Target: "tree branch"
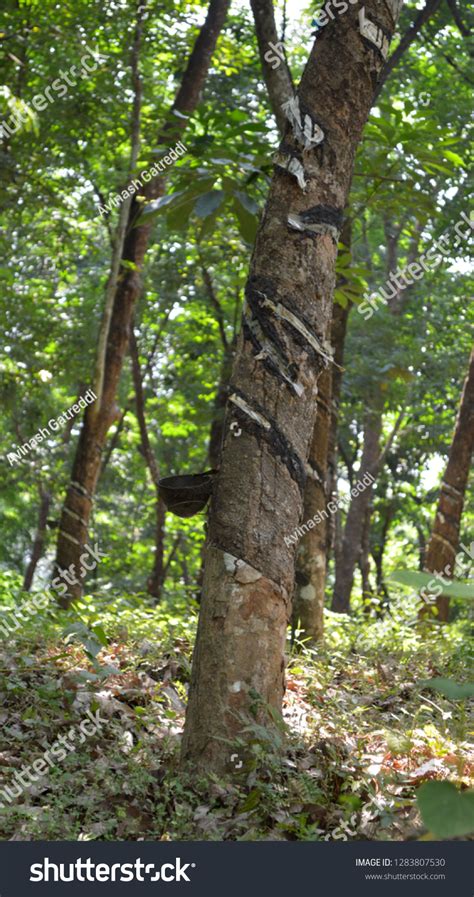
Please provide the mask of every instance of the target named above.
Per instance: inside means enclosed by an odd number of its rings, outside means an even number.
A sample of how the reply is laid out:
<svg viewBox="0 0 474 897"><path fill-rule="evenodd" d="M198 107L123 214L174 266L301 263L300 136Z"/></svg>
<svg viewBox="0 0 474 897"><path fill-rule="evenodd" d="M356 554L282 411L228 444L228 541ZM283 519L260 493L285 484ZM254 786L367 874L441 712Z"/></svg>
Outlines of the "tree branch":
<svg viewBox="0 0 474 897"><path fill-rule="evenodd" d="M282 43L278 39L274 15L273 0L250 0L255 23L255 27L263 76L267 88L270 104L276 120L280 134L283 134L287 123L286 117L282 110L282 104L294 96L294 88L291 73L287 62ZM275 51L270 47L270 43L274 45L280 44L280 51ZM265 58L270 57L272 64ZM278 61L278 65L273 64Z"/></svg>
<svg viewBox="0 0 474 897"><path fill-rule="evenodd" d="M401 409L394 426L390 434L389 435L385 444L381 450L377 460L376 469L377 474L379 473L383 464L385 458L392 445L395 438L400 428L406 413L406 405Z"/></svg>
<svg viewBox="0 0 474 897"><path fill-rule="evenodd" d="M471 33L471 30L463 24L457 5L456 0L447 0L448 6L451 12L456 25L462 36L469 37Z"/></svg>
<svg viewBox="0 0 474 897"><path fill-rule="evenodd" d="M102 461L99 476L101 478L109 462L111 456L118 444L122 430L123 430L126 415L130 409L130 404L128 404L123 410L119 419L115 432L112 437L106 454Z"/></svg>
<svg viewBox="0 0 474 897"><path fill-rule="evenodd" d="M463 80L468 84L473 85L474 81L470 80L463 70L458 65L450 56L440 49L434 40L427 35L425 35L425 39L429 45L433 47L437 53L439 53L448 63L451 67L455 69Z"/></svg>
<svg viewBox="0 0 474 897"><path fill-rule="evenodd" d="M165 578L171 563L182 541L182 533L179 533L174 541L173 545L169 553L166 561L163 566L163 578Z"/></svg>
<svg viewBox="0 0 474 897"><path fill-rule="evenodd" d="M422 27L434 15L441 4L442 0L427 0L425 7L420 11L412 24L402 37L396 49L391 55L385 64L380 75L374 98L374 104L377 99L387 79L390 75L392 71L398 64L401 58L419 35Z"/></svg>
<svg viewBox="0 0 474 897"><path fill-rule="evenodd" d="M216 313L216 317L224 350L227 354L229 347L229 345L225 331L225 325L223 311L215 290L211 275L210 274L204 263L203 258L199 250L199 255L201 267L201 271L207 294Z"/></svg>

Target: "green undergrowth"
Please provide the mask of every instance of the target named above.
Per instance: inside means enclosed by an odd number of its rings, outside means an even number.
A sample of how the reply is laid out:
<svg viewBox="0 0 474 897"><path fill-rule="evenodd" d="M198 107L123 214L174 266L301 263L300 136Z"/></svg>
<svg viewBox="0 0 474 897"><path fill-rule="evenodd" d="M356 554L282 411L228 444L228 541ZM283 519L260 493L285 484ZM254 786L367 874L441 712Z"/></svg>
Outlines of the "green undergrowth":
<svg viewBox="0 0 474 897"><path fill-rule="evenodd" d="M179 593L155 608L147 595L116 595L105 591L85 598L67 613L51 603L7 637L0 633L0 804L0 839L84 840L222 840L403 840L428 836L416 806L416 790L427 780L447 780L464 789L472 782L474 759L469 743L469 697L454 701L425 684L436 677L466 683L472 668L467 621L460 612L452 624L442 627L434 623L418 628L415 605L400 595L392 604L391 613L378 620L358 612L351 618L327 613L325 643L314 649L298 641L288 646L289 658L283 722L266 713L255 695L255 716L242 721L242 738L224 747L228 772L221 776L192 776L179 767L179 753L198 607ZM100 732L87 738L10 803L3 795L17 770L30 765L86 717L87 711L103 720ZM0 600L2 620L30 596L18 594L18 584L9 579Z"/></svg>

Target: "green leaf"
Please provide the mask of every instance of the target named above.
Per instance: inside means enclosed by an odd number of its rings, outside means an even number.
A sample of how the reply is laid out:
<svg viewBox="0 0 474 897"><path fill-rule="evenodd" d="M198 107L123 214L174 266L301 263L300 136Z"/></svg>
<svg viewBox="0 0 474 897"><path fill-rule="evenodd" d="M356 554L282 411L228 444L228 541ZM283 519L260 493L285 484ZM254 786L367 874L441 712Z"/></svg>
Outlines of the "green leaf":
<svg viewBox="0 0 474 897"><path fill-rule="evenodd" d="M91 639L84 638L82 640L84 647L86 651L90 656L95 657L99 654L102 646L97 642L96 642Z"/></svg>
<svg viewBox="0 0 474 897"><path fill-rule="evenodd" d="M236 193L233 200L233 207L238 223L240 233L243 239L248 243L252 245L255 239L258 225L258 219L257 215L251 213L243 204Z"/></svg>
<svg viewBox="0 0 474 897"><path fill-rule="evenodd" d="M464 162L462 158L457 154L449 150L443 150L443 156L453 163L456 166L464 166Z"/></svg>
<svg viewBox="0 0 474 897"><path fill-rule="evenodd" d="M176 193L165 196L144 205L139 216L140 223L144 218L148 219L162 211L165 208L171 204L176 203L184 195L185 191L181 191Z"/></svg>
<svg viewBox="0 0 474 897"><path fill-rule="evenodd" d="M250 792L243 804L241 805L240 810L242 812L246 812L252 810L259 804L261 797L261 791L257 788L253 788Z"/></svg>
<svg viewBox="0 0 474 897"><path fill-rule="evenodd" d="M91 673L85 670L80 670L76 673L78 681L91 682L96 682L98 678L95 673Z"/></svg>
<svg viewBox="0 0 474 897"><path fill-rule="evenodd" d="M106 647L108 646L108 640L106 635L103 629L100 625L95 625L91 628L94 635L103 646Z"/></svg>
<svg viewBox="0 0 474 897"><path fill-rule="evenodd" d="M106 678L109 676L121 674L121 670L117 666L108 664L100 667L101 674L102 678Z"/></svg>
<svg viewBox="0 0 474 897"><path fill-rule="evenodd" d="M252 215L258 215L259 211L258 205L254 199L246 193L242 191L236 190L235 195L244 208Z"/></svg>
<svg viewBox="0 0 474 897"><path fill-rule="evenodd" d="M168 211L174 210L192 204L192 200L205 193L214 182L215 178L206 174L202 178L196 178L192 186L185 190L181 190L171 194L164 196L145 204L135 222L135 227L142 223L144 219L148 220L162 212L163 210Z"/></svg>
<svg viewBox="0 0 474 897"><path fill-rule="evenodd" d="M195 198L192 198L184 203L179 204L174 207L171 207L167 215L166 219L168 227L172 230L183 231L187 230L190 222L190 218L195 202Z"/></svg>
<svg viewBox="0 0 474 897"><path fill-rule="evenodd" d="M222 204L226 194L221 190L210 190L199 197L194 207L194 210L197 216L201 218L205 218L217 210Z"/></svg>
<svg viewBox="0 0 474 897"><path fill-rule="evenodd" d="M199 240L202 241L206 237L213 232L216 225L217 217L217 211L210 215L205 218L201 227L199 234Z"/></svg>
<svg viewBox="0 0 474 897"><path fill-rule="evenodd" d="M417 791L417 802L423 822L429 831L441 839L459 837L474 832L474 790L460 792L451 782L443 782L431 781L423 784Z"/></svg>
<svg viewBox="0 0 474 897"><path fill-rule="evenodd" d="M474 697L474 683L457 683L449 679L437 677L427 680L421 680L417 683L424 688L429 688L440 693L449 699L456 700L467 698Z"/></svg>

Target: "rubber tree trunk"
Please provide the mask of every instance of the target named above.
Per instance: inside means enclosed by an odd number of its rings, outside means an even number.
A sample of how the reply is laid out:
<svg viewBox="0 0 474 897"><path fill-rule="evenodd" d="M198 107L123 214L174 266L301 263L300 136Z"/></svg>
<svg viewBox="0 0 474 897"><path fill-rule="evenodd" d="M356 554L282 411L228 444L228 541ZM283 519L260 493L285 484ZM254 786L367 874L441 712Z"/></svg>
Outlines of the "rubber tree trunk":
<svg viewBox="0 0 474 897"><path fill-rule="evenodd" d="M295 549L283 538L294 531L301 516L308 458L314 423L318 377L327 361L327 349L322 343L331 317L337 245L352 175L354 156L371 105L376 79L383 61L382 53L361 34L358 14L352 9L325 27L315 43L303 75L297 99L286 109L291 125L282 142L268 200L257 235L246 291L246 307L232 377L220 471L211 502L203 593L182 748L183 760L216 773L233 769L230 741L241 731L248 718L269 724L268 708L280 714L284 689L284 648L291 607ZM375 19L388 35L393 34L401 2L365 3L365 19ZM228 427L236 419L243 432L235 439Z"/></svg>
<svg viewBox="0 0 474 897"><path fill-rule="evenodd" d="M134 227L143 205L133 196L121 260L133 263L133 268L121 265L107 337L102 392L99 400L87 408L84 418L73 464L71 479L64 505L59 528L56 565L58 570L72 565L79 570L79 558L88 537L89 524L106 436L112 424L119 416L116 398L125 355L127 350L134 309L141 290L140 273L149 241L152 226L149 222ZM224 24L230 0L211 0L206 20L198 35L168 120L158 140L158 145L167 145L169 140L177 140L184 131L188 117L197 107L219 34ZM164 194L165 186L164 178L157 176L140 191L149 200L155 200ZM80 596L82 586L69 586L69 593L60 600L66 607L73 598Z"/></svg>
<svg viewBox="0 0 474 897"><path fill-rule="evenodd" d="M350 609L350 596L352 591L355 568L360 551L364 523L370 504L373 486L369 485L364 489L353 495L349 508L345 527L340 561L337 566L333 597L331 608L334 612L348 613ZM381 409L377 407L369 411L366 416L363 448L359 474L359 479L367 474L375 477L378 466L383 419Z"/></svg>
<svg viewBox="0 0 474 897"><path fill-rule="evenodd" d="M450 579L453 575L456 555L458 547L462 513L474 444L474 348L471 355L462 393L447 465L441 485L436 514L432 531L425 557L425 567L428 572L445 574ZM436 599L439 620L446 623L449 613L449 597L441 594Z"/></svg>

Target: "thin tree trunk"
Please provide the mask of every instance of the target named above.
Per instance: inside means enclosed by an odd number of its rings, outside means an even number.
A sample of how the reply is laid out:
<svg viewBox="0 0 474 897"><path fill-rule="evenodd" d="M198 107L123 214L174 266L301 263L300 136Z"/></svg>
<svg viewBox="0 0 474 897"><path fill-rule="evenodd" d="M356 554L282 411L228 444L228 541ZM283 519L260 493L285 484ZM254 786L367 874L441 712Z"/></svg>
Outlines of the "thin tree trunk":
<svg viewBox="0 0 474 897"><path fill-rule="evenodd" d="M365 423L363 448L358 482L354 487L359 489L357 496L351 489L352 499L347 516L340 559L337 566L333 598L331 609L335 612L348 613L350 609L350 597L353 584L355 566L360 552L365 514L369 513L369 519L365 524L370 527L370 511L373 489L387 454L390 449L402 423L405 412L404 407L400 412L393 428L384 446L379 448L383 425L383 394L381 389L371 409L367 413ZM374 480L361 491L360 484L368 473Z"/></svg>
<svg viewBox="0 0 474 897"><path fill-rule="evenodd" d="M37 565L43 553L43 549L46 535L47 519L52 500L52 496L50 491L44 488L40 482L39 489L40 501L38 515L38 519L35 537L29 562L24 576L23 591L30 591Z"/></svg>
<svg viewBox="0 0 474 897"><path fill-rule="evenodd" d="M334 354L334 365L332 369L331 424L329 439L327 469L328 467L328 489L329 499L334 502L338 499L338 432L340 399L342 388L345 339L351 306L349 303L345 308L337 304L333 310L332 333L331 338ZM343 538L342 513L339 508L328 520L327 533L327 560L334 554L334 566L336 570L341 561Z"/></svg>
<svg viewBox="0 0 474 897"><path fill-rule="evenodd" d="M38 562L42 556L46 539L47 519L52 502L52 491L42 483L39 478L39 491L40 503L38 513L38 521L31 556L25 574L23 584L23 590L29 591L32 585ZM74 423L74 419L72 416L67 422L63 431L61 441L64 457L67 450L67 446L70 440L72 430ZM78 400L85 390L85 384L80 384L78 391ZM23 442L25 441L22 437L19 441ZM38 478L42 475L38 473Z"/></svg>
<svg viewBox="0 0 474 897"><path fill-rule="evenodd" d="M448 579L453 577L455 558L458 548L460 528L465 495L474 445L474 348L471 353L468 370L463 388L447 465L441 485L436 514L431 535L426 552L425 567L429 573L445 573ZM447 622L449 614L449 597L441 594L436 599L439 621Z"/></svg>
<svg viewBox="0 0 474 897"><path fill-rule="evenodd" d="M419 556L419 571L423 571L425 568L426 546L426 539L425 534L421 525L416 526L418 536Z"/></svg>
<svg viewBox="0 0 474 897"><path fill-rule="evenodd" d="M331 609L335 612L348 613L350 609L350 597L353 584L355 567L360 550L364 521L370 503L372 492L372 485L368 485L365 489L354 495L350 504L345 527L340 562L336 569L336 576ZM367 473L375 477L378 468L383 418L380 407L376 407L367 413L364 432L364 442L359 474L363 478Z"/></svg>
<svg viewBox="0 0 474 897"><path fill-rule="evenodd" d="M359 558L359 567L361 575L362 585L362 593L363 609L366 614L370 614L372 606L373 595L373 591L370 579L370 573L371 569L370 560L370 535L371 513L370 502L365 513L362 530L360 555Z"/></svg>
<svg viewBox="0 0 474 897"><path fill-rule="evenodd" d="M293 615L295 625L299 625L303 633L302 637L314 641L322 639L324 628L323 618L326 576L326 545L327 541L326 528L327 517L320 515L320 522L316 523L313 518L317 513L323 511L327 516L327 466L329 435L331 419L330 402L332 365L323 370L318 382L317 417L308 461L306 486L304 493L303 523L309 525L309 530L302 538L299 544L296 561L296 577Z"/></svg>
<svg viewBox="0 0 474 897"><path fill-rule="evenodd" d="M375 81L384 57L360 34L358 13L352 9L327 26L314 45L295 101L287 110L291 126L280 147L270 193L257 236L246 291L246 308L233 371L221 466L211 502L204 585L182 749L183 760L216 772L232 768L230 742L249 718L269 724L268 707L280 714L284 685L284 649L293 588L294 550L283 538L297 527L302 509L308 457L315 418L317 380L328 359L323 341L331 318L337 245L352 175L354 155L372 102ZM387 34L392 35L402 3L389 0L381 6L369 0L365 7L366 19L376 18ZM238 440L229 433L229 419L238 419L242 432Z"/></svg>
<svg viewBox="0 0 474 897"><path fill-rule="evenodd" d="M147 582L147 589L148 593L159 600L164 580L164 552L166 508L159 494L159 486L160 474L156 458L149 439L145 411L145 401L138 349L134 331L132 326L130 334L130 354L136 403L136 410L141 439L141 450L150 474L156 495L155 503L156 513L156 530L154 556L152 572Z"/></svg>
<svg viewBox="0 0 474 897"><path fill-rule="evenodd" d="M318 382L317 410L309 459L309 474L306 485L304 499L303 522L311 527L301 540L296 557L296 580L293 619L296 627L298 619L304 637L314 641L322 638L324 629L324 608L328 550L328 544L332 537L330 530L334 530L334 514L328 515L327 504L337 490L336 447L339 398L342 382L342 366L345 334L349 310L349 305L344 308L335 302L332 310L331 333L331 345L334 362L324 370ZM341 234L341 242L349 250L351 239L351 221L346 217ZM313 525L317 514L319 522ZM344 285L341 278L337 285Z"/></svg>
<svg viewBox="0 0 474 897"><path fill-rule="evenodd" d="M118 415L116 396L128 343L135 305L141 290L140 271L142 267L152 228L152 223L136 224L144 204L133 197L130 208L126 235L123 247L122 260L132 265L121 265L116 287L110 319L106 328L107 335L104 353L102 341L99 345L98 357L103 357L102 390L95 403L89 406L85 414L73 466L71 479L62 514L58 539L56 564L58 568L79 564L79 557L87 539L90 516L100 468L101 455L108 430ZM170 114L158 140L158 146L166 145L169 138L175 140L183 133L189 116L197 107L219 34L224 24L230 0L211 0L206 20L197 38ZM164 194L165 178L157 175L139 192L149 200L155 200ZM68 595L63 596L61 603L67 606L72 598L81 594L81 585L70 587Z"/></svg>
<svg viewBox="0 0 474 897"><path fill-rule="evenodd" d="M166 508L158 495L155 503L156 517L155 542L152 571L147 581L147 592L156 599L156 604L160 600L166 575L166 569L164 564L165 526Z"/></svg>
<svg viewBox="0 0 474 897"><path fill-rule="evenodd" d="M131 408L127 405L122 411L118 419L117 426L108 446L107 451L101 460L99 480L105 472L105 471L112 455L119 443L121 434L124 428L126 416L130 409Z"/></svg>
<svg viewBox="0 0 474 897"><path fill-rule="evenodd" d="M342 390L344 354L345 341L349 316L352 306L348 303L345 308L336 303L334 307L331 334L331 341L334 353L334 365L332 369L331 412L331 422L329 438L327 466L328 470L328 492L330 500L337 501L338 491L337 483L338 479L338 432L340 399ZM329 558L336 536L336 515L332 515L327 525L327 549Z"/></svg>
<svg viewBox="0 0 474 897"><path fill-rule="evenodd" d="M201 269L207 294L214 310L220 333L223 350L223 356L218 386L214 404L213 416L211 424L208 452L211 469L215 469L219 467L223 437L225 409L228 398L233 359L235 354L236 341L235 332L231 342L229 342L226 333L224 313L215 289L211 274L206 267L200 254Z"/></svg>
<svg viewBox="0 0 474 897"><path fill-rule="evenodd" d="M186 560L186 546L185 544L181 558L181 566L182 572L183 582L186 587L190 587L192 585L190 576Z"/></svg>
<svg viewBox="0 0 474 897"><path fill-rule="evenodd" d="M132 203L131 195L123 201L120 207L118 225L113 243L111 269L106 288L104 307L99 332L94 383L94 390L97 397L97 404L91 408L91 416L99 415L103 394L105 371L107 360L107 348L115 298L117 290L125 241ZM142 94L142 84L139 68L139 57L142 35L142 6L138 6L137 15L131 58L131 69L133 93L133 106L131 122L131 147L127 183L132 179L139 156Z"/></svg>
<svg viewBox="0 0 474 897"><path fill-rule="evenodd" d="M379 614L389 606L389 593L384 579L383 564L385 551L390 527L395 510L395 505L393 500L387 504L383 520L380 541L373 547L372 554L375 563L376 571L376 577L377 595L380 601L379 608Z"/></svg>
<svg viewBox="0 0 474 897"><path fill-rule="evenodd" d="M182 537L182 533L178 533L169 552L167 559L163 566L163 581L164 583L168 570L170 569L171 563L175 557L180 546L183 540Z"/></svg>
<svg viewBox="0 0 474 897"><path fill-rule="evenodd" d="M225 409L227 404L229 393L230 379L235 348L235 342L224 351L220 377L214 404L213 416L211 424L208 452L210 465L213 470L219 468L224 432Z"/></svg>
<svg viewBox="0 0 474 897"><path fill-rule="evenodd" d="M354 578L354 572L360 550L365 516L370 506L373 484L360 494L353 497L347 517L340 562L336 568L335 584L331 609L335 612L348 613L350 609L350 599ZM377 459L379 443L383 425L383 405L380 392L374 407L367 416L364 438L364 446L361 464L362 475L368 472L375 477L381 469L383 459L394 437L403 417L402 413L381 455ZM386 217L384 224L386 243L386 268L388 276L396 267L398 258L398 243L403 226L403 221L394 229L390 227L390 221ZM395 318L401 314L410 288L406 290L396 290L388 302L388 310ZM417 221L407 255L410 264L416 258L422 225ZM370 529L370 520L365 523ZM368 463L370 468L364 467Z"/></svg>

